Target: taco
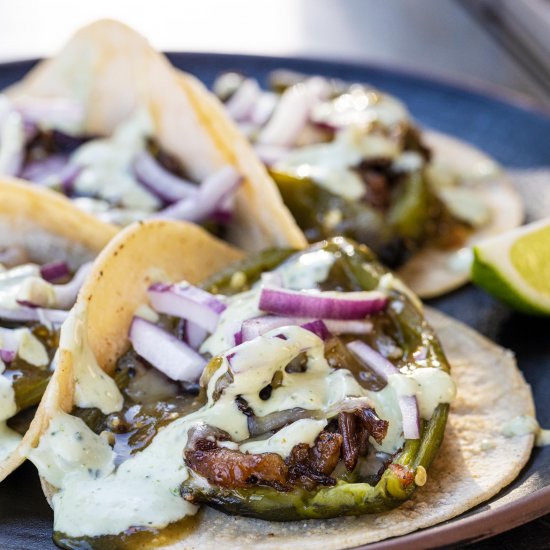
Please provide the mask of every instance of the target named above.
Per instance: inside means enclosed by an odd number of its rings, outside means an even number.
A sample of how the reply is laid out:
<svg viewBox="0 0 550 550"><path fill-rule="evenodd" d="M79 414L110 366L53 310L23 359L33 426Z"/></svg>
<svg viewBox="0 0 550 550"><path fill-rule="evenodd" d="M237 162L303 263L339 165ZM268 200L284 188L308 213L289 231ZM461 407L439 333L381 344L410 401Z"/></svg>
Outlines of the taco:
<svg viewBox="0 0 550 550"><path fill-rule="evenodd" d="M1 180L0 185L0 481L24 461L24 455L20 452L27 444L36 442L41 430L39 424L27 429L53 372L53 358L57 347L60 326L66 318L94 258L114 235L118 229L77 210L71 203L59 195L44 189L36 189L15 180Z"/></svg>
<svg viewBox="0 0 550 550"><path fill-rule="evenodd" d="M351 84L316 76L310 77L280 70L271 74L271 90L262 90L257 80L234 73L222 74L214 84L214 90L224 102L227 110L254 145L257 152L269 168L287 206L310 242L337 236L345 236L368 245L386 266L398 270L399 275L420 297L427 298L445 293L468 281L471 260L470 245L480 239L521 225L524 211L519 197L501 169L483 153L464 143L439 133L418 129L401 100L366 85Z"/></svg>
<svg viewBox="0 0 550 550"><path fill-rule="evenodd" d="M529 433L505 440L501 426L518 415L533 415L532 394L516 367L512 355L446 316L429 311L427 317L442 338L443 348L424 316L416 297L363 246L338 237L301 251L274 248L248 258L195 226L165 221L150 221L123 229L101 253L62 332L58 365L35 420L43 434L27 454L38 469L47 498L54 509L54 541L63 548L106 548L156 545L168 548L265 547L344 548L402 534L451 518L495 494L515 477L528 458L535 438ZM84 381L84 371L96 373ZM452 364L451 376L444 348Z"/></svg>
<svg viewBox="0 0 550 550"><path fill-rule="evenodd" d="M305 240L280 198L275 185L245 139L225 114L217 99L190 75L175 72L166 58L151 47L144 38L119 22L103 20L81 29L56 57L38 64L23 80L8 88L0 98L0 173L22 177L35 185L52 188L66 195L79 207L106 221L120 225L152 217L186 220L206 225L214 233L247 250L257 250L267 246L304 246Z"/></svg>

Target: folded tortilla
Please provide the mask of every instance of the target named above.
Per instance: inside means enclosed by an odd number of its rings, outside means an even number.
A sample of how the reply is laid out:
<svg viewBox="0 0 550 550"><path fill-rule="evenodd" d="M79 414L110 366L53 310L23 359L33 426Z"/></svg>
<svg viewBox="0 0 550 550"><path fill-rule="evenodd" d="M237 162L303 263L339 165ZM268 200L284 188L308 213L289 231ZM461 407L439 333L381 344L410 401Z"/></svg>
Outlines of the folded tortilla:
<svg viewBox="0 0 550 550"><path fill-rule="evenodd" d="M336 549L352 547L403 534L447 520L490 498L514 479L528 459L534 442L533 433L507 438L502 433L503 426L516 416L535 414L531 392L517 367L512 353L499 347L465 326L430 309L426 317L436 330L452 366L452 375L458 387L458 396L452 405L446 440L428 474L428 483L416 491L413 497L398 508L384 514L284 523L277 523L225 515L208 508L199 513L194 529L186 532L185 538L175 543L173 539L163 548L215 548L222 544L237 548L318 548ZM107 372L112 374L117 358L128 349L128 331L135 308L144 302L151 280L163 275L169 280L186 280L196 283L241 257L241 253L214 238L195 226L161 221L153 221L128 227L116 236L100 255L80 295L79 306L85 309L84 326L90 346L100 365ZM34 423L37 432L46 430L50 418L60 410L70 412L74 403L73 361L78 360L71 350L61 348L58 367L43 399ZM55 488L43 482L46 495L50 500ZM185 260L180 253L183 244L186 248Z"/></svg>
<svg viewBox="0 0 550 550"><path fill-rule="evenodd" d="M41 264L53 261L66 261L73 271L86 262L93 260L102 249L117 232L118 228L100 221L93 216L83 213L74 207L71 202L58 194L44 189L34 188L19 180L5 178L0 180L0 249L12 246L21 246L28 252L30 261ZM0 461L0 481L21 464L25 459L22 450L31 444L36 444L41 432L41 425L39 421L32 424L20 444L4 461Z"/></svg>
<svg viewBox="0 0 550 550"><path fill-rule="evenodd" d="M243 176L244 181L237 192L234 219L228 229L227 240L246 250L259 250L268 246L304 246L306 241L281 199L274 183L246 140L227 116L218 101L200 82L190 75L174 71L166 57L153 49L143 37L119 22L104 19L81 29L56 57L38 64L23 80L6 90L8 97L19 102L41 99L62 99L75 101L83 106L85 115L79 131L83 134L109 136L118 125L139 110L146 109L152 119L155 139L163 150L172 155L185 167L191 178L201 181L224 166L231 165Z"/></svg>

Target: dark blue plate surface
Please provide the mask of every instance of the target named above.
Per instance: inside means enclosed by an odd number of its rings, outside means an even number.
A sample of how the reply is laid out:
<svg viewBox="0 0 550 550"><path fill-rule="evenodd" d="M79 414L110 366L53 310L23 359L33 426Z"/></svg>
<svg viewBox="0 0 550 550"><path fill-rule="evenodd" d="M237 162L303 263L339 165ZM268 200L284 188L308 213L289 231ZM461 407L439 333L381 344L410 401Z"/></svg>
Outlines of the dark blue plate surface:
<svg viewBox="0 0 550 550"><path fill-rule="evenodd" d="M319 74L359 82L367 82L402 99L421 124L463 139L477 146L506 166L524 168L550 166L550 115L523 101L507 98L497 93L487 93L410 73L370 66L308 60L212 54L186 54L176 53L169 56L175 65L196 75L209 86L221 71L237 70L264 81L272 69L285 68L312 74ZM422 548L465 544L511 529L550 512L550 447L535 449L531 459L517 480L492 500L449 522L414 534L376 544L369 548ZM478 289L468 286L430 304L470 325L493 340L515 352L520 366L535 395L538 419L542 425L550 427L550 320L530 318L513 312ZM0 548L8 550L41 550L55 547L51 541L52 514L44 499L33 466L25 465L0 486ZM548 548L550 533L547 518L477 545L484 548ZM32 61L0 65L0 89L22 77L32 65Z"/></svg>

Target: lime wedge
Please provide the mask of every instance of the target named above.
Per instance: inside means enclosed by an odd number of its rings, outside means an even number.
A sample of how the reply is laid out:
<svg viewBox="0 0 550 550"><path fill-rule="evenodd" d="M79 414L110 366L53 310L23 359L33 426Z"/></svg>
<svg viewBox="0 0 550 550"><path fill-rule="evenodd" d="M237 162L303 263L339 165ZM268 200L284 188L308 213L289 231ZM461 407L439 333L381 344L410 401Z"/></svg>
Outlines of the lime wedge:
<svg viewBox="0 0 550 550"><path fill-rule="evenodd" d="M550 217L483 241L474 247L474 261L472 267L472 281L515 309L528 313L542 315L550 315Z"/></svg>

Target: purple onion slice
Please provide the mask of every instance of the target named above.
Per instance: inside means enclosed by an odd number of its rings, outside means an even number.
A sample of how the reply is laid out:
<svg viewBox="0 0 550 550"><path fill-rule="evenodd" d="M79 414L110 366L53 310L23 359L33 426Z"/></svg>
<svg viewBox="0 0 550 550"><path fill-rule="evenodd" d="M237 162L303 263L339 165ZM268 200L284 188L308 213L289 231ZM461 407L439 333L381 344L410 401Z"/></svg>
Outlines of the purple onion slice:
<svg viewBox="0 0 550 550"><path fill-rule="evenodd" d="M278 288L268 288L264 287L261 292L259 304L259 308L266 312L291 316L308 317L316 319L362 319L368 315L379 312L384 309L387 303L387 298L383 293L376 291L354 292L343 293L333 292L310 292L296 291Z"/></svg>
<svg viewBox="0 0 550 550"><path fill-rule="evenodd" d="M160 211L154 214L153 217L158 218L184 220L197 223L203 222L208 219L215 213L223 210L228 198L235 193L241 182L242 178L232 166L226 166L204 180L201 184L196 194L190 197L183 199Z"/></svg>
<svg viewBox="0 0 550 550"><path fill-rule="evenodd" d="M185 343L145 319L138 317L134 317L129 334L129 339L133 346L136 353L157 369L173 380L179 381L196 382L199 378L206 363L205 359Z"/></svg>
<svg viewBox="0 0 550 550"><path fill-rule="evenodd" d="M375 350L362 341L356 340L347 344L347 348L363 362L367 366L387 382L390 375L395 374L399 374L399 370L387 359Z"/></svg>
<svg viewBox="0 0 550 550"><path fill-rule="evenodd" d="M193 196L198 192L198 186L173 174L168 171L147 151L142 151L135 156L133 163L133 169L134 173L141 184L158 197L166 202L171 203Z"/></svg>
<svg viewBox="0 0 550 550"><path fill-rule="evenodd" d="M420 439L420 420L417 400L415 396L399 396L398 401L402 416L403 426L403 432L405 439Z"/></svg>
<svg viewBox="0 0 550 550"><path fill-rule="evenodd" d="M273 316L264 316L245 320L242 324L241 331L237 332L241 341L235 344L250 340L267 332L283 326L296 325L304 326L306 324L315 322L315 319ZM326 319L322 321L330 334L369 334L372 330L372 322L368 320L332 320Z"/></svg>
<svg viewBox="0 0 550 550"><path fill-rule="evenodd" d="M40 269L40 273L42 278L49 282L56 282L54 281L70 276L70 271L69 267L65 261L56 261L42 265Z"/></svg>
<svg viewBox="0 0 550 550"><path fill-rule="evenodd" d="M64 310L40 308L26 307L19 307L14 309L6 308L0 308L0 319L15 322L36 322L49 323L55 326L61 325L66 319L69 313L70 312Z"/></svg>
<svg viewBox="0 0 550 550"><path fill-rule="evenodd" d="M225 305L213 295L203 290L188 284L175 284L171 285L159 283L153 285L149 288L148 293L152 306L157 312L175 316L190 321L211 333L214 332L217 326L220 314L226 309Z"/></svg>

